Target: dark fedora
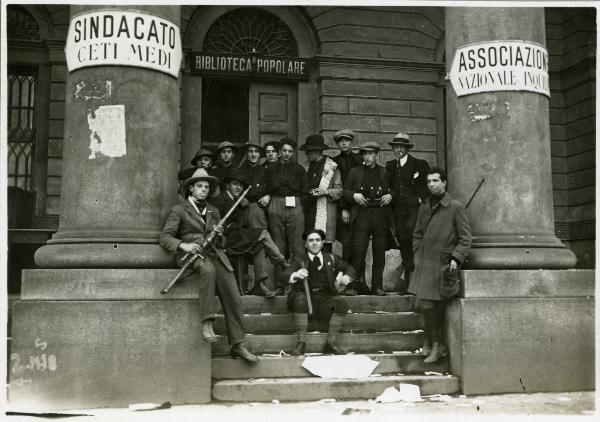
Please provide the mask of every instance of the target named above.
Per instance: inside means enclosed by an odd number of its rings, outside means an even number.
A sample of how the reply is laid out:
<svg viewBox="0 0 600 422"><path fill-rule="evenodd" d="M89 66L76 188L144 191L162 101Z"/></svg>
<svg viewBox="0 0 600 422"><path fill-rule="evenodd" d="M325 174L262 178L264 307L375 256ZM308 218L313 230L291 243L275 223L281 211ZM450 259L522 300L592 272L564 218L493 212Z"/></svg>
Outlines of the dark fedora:
<svg viewBox="0 0 600 422"><path fill-rule="evenodd" d="M197 151L195 155L191 161L191 166L196 166L196 161L200 159L201 157L206 156L210 157L213 161L214 160L214 156L213 155L208 149L203 148L198 151Z"/></svg>
<svg viewBox="0 0 600 422"><path fill-rule="evenodd" d="M401 132L399 132L394 138L391 142L388 142L389 145L393 147L396 146L405 146L410 149L411 148L415 145L410 142L410 138L408 134Z"/></svg>
<svg viewBox="0 0 600 422"><path fill-rule="evenodd" d="M299 149L303 151L309 151L313 150L313 151L317 150L322 151L331 148L325 144L325 141L323 136L319 134L314 134L310 135L306 138L306 141Z"/></svg>
<svg viewBox="0 0 600 422"><path fill-rule="evenodd" d="M223 179L226 184L232 180L236 180L240 182L245 186L248 186L250 183L248 179L248 174L244 169L240 168L235 168L227 174Z"/></svg>

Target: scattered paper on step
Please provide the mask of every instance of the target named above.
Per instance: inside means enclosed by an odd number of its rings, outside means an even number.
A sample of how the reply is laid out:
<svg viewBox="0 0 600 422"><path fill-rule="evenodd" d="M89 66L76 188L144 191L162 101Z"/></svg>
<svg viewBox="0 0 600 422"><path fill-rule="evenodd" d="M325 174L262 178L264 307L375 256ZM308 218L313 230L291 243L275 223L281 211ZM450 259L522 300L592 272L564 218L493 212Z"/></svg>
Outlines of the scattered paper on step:
<svg viewBox="0 0 600 422"><path fill-rule="evenodd" d="M303 361L302 366L314 375L324 378L348 378L353 379L369 377L373 371L380 363L364 355L340 355L338 356L315 356L308 357Z"/></svg>
<svg viewBox="0 0 600 422"><path fill-rule="evenodd" d="M364 414L369 414L371 411L371 409L365 408L346 408L342 413L342 415Z"/></svg>
<svg viewBox="0 0 600 422"><path fill-rule="evenodd" d="M171 403L167 401L159 404L157 403L141 403L131 404L128 406L129 410L136 411L146 411L151 410L166 409L171 407Z"/></svg>
<svg viewBox="0 0 600 422"><path fill-rule="evenodd" d="M334 398L324 398L319 400L318 403L335 403L336 401L336 399Z"/></svg>
<svg viewBox="0 0 600 422"><path fill-rule="evenodd" d="M400 390L394 387L389 387L384 390L382 394L378 396L375 400L375 402L380 403L405 402L413 403L416 402L423 401L420 395L420 389L418 385L400 383L399 386Z"/></svg>
<svg viewBox="0 0 600 422"><path fill-rule="evenodd" d="M274 404L280 404L280 401L276 399L273 399L272 402Z"/></svg>
<svg viewBox="0 0 600 422"><path fill-rule="evenodd" d="M432 371L427 371L426 370L425 375L429 376L433 375L437 376L441 376L444 375L438 372Z"/></svg>
<svg viewBox="0 0 600 422"><path fill-rule="evenodd" d="M430 401L441 402L450 402L453 400L454 400L451 396L443 394L434 394L436 395L428 396L426 397L429 398Z"/></svg>

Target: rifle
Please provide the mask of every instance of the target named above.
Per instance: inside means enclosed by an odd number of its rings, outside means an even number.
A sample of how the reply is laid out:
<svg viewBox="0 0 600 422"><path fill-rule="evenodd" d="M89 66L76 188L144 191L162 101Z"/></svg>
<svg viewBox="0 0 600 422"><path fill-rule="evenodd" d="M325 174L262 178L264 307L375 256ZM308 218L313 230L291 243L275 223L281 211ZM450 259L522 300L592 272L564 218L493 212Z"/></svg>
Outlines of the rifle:
<svg viewBox="0 0 600 422"><path fill-rule="evenodd" d="M200 251L192 255L182 267L175 277L169 282L170 283L159 292L162 294L166 294L178 280L187 268L198 258L206 259L203 255L204 251L209 248L217 234L215 230L213 229L200 246ZM225 215L218 223L217 226L224 226L225 222L232 214L251 188L249 185L244 192L240 195ZM185 259L188 255L187 253L183 259Z"/></svg>
<svg viewBox="0 0 600 422"><path fill-rule="evenodd" d="M482 179L473 193L470 198L465 207L465 209L467 209L474 198L475 196L478 192L485 180L485 178L482 178Z"/></svg>

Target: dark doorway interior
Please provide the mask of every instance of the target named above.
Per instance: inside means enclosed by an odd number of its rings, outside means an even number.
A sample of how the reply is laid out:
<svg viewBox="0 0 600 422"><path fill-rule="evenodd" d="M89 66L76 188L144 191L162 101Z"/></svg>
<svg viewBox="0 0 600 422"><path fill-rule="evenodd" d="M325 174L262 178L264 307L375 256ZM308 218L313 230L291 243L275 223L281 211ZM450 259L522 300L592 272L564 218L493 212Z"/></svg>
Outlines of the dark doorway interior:
<svg viewBox="0 0 600 422"><path fill-rule="evenodd" d="M247 82L230 79L204 78L202 93L202 145L214 151L218 143L224 141L229 141L235 144L242 144L248 141L248 108L249 86Z"/></svg>

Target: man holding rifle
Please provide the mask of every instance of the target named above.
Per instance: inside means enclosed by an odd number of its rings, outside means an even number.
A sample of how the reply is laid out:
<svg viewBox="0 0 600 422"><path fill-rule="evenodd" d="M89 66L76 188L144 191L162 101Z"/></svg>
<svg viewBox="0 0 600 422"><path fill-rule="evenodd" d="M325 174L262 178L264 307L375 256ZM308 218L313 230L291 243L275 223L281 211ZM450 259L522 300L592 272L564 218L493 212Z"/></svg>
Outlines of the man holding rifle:
<svg viewBox="0 0 600 422"><path fill-rule="evenodd" d="M294 286L288 295L287 306L290 311L294 313L294 319L297 336L297 344L292 354L297 356L305 354L308 317L312 313L317 321L328 321L329 326L326 342L322 352L328 354L344 354L337 346L335 341L349 307L345 297L339 295L356 275L354 269L339 257L322 251L325 234L322 230L311 229L304 236L306 251L300 263L295 262L295 268L290 267L282 275Z"/></svg>
<svg viewBox="0 0 600 422"><path fill-rule="evenodd" d="M255 364L259 359L247 349L244 343L244 332L240 297L231 264L222 248L222 240L223 227L219 225L220 217L218 209L206 201L210 194L217 187L218 179L208 175L205 169L199 168L183 183L183 191L186 196L185 200L172 207L164 227L158 239L161 246L176 255L176 263L181 267L196 254L200 254L186 270L185 277L193 277L199 285L200 314L202 325L201 332L205 341L212 342L217 340L212 325L215 318L215 308L214 297L216 292L220 299L225 317L228 340L231 346L231 356L235 358L239 357L249 364ZM213 231L217 234L214 244L203 250L200 246Z"/></svg>

